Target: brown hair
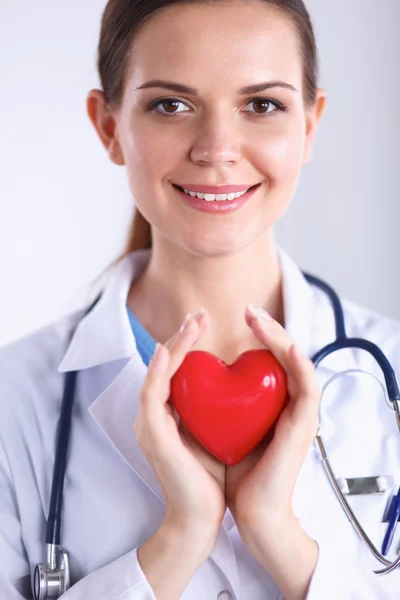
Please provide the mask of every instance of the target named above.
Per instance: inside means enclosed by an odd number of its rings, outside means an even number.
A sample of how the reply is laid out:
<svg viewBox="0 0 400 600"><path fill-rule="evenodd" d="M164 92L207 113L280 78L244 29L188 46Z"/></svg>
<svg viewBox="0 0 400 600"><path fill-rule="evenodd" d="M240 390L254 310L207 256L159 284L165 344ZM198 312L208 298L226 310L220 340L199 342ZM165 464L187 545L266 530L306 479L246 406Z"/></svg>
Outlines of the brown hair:
<svg viewBox="0 0 400 600"><path fill-rule="evenodd" d="M145 0L109 0L103 13L98 51L98 69L106 101L110 107L118 107L122 100L128 63L132 54L132 44L136 33L144 21L157 12L170 5L191 3L206 4L223 3L227 0ZM316 92L319 73L318 56L313 26L307 9L303 0L254 0L258 2L263 2L270 7L286 14L293 21L299 40L298 49L303 62L303 75L304 103L306 107L314 106L316 99ZM113 264L134 250L152 247L151 226L136 207L135 212L126 247L122 253Z"/></svg>

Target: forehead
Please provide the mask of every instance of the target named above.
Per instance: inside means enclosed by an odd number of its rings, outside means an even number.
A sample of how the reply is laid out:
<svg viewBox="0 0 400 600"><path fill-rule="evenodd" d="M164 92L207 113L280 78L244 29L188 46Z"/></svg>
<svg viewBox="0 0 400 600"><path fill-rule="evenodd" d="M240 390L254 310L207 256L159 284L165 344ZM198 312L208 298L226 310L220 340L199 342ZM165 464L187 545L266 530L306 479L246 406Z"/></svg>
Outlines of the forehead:
<svg viewBox="0 0 400 600"><path fill-rule="evenodd" d="M150 78L168 76L183 83L212 86L230 83L236 89L240 84L262 82L266 78L285 77L294 85L301 85L302 65L297 45L298 39L293 25L289 17L260 2L247 2L231 0L227 3L207 4L180 4L169 6L154 14L141 27L136 35L129 72L130 85L137 85Z"/></svg>

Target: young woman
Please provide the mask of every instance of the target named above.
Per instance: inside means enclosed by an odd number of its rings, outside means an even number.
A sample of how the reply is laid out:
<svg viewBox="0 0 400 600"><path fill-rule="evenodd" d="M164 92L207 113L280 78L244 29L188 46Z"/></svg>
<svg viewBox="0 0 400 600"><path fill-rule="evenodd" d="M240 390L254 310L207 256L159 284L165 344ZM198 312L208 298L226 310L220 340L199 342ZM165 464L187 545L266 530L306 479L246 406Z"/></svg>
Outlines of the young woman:
<svg viewBox="0 0 400 600"><path fill-rule="evenodd" d="M326 103L326 92L317 87L318 71L316 45L309 15L302 0L149 1L109 0L103 16L98 62L102 88L88 93L87 112L112 162L125 167L136 209L126 253L116 262L99 301L87 315L86 307L3 349L0 358L2 416L0 426L0 597L9 600L29 599L37 586L37 598L58 597L57 589L45 595L46 581L34 580L35 565L46 561L45 544L59 418L66 374L78 371L63 497L61 544L68 554L71 578L65 600L279 600L367 600L399 597L399 568L382 578L373 573L375 563L338 504L313 443L319 424L321 385L336 373L362 367L377 373L373 358L360 352L336 353L316 372L310 357L336 337L332 307L324 291L310 285L294 261L275 243L273 229L293 199L303 164L310 160L314 138ZM177 417L170 404L170 381L190 350L206 350L231 364L242 352L258 348L271 350L288 375L288 402L272 433L238 465L225 466L203 447ZM323 423L331 426L330 445L342 478L380 476L388 485L380 493L354 496L362 523L378 545L385 532L384 510L400 481L398 433L394 416L372 385L360 428L358 387L345 378ZM345 317L349 335L375 340L400 373L400 324L344 300ZM394 559L399 539L397 530L388 558Z"/></svg>

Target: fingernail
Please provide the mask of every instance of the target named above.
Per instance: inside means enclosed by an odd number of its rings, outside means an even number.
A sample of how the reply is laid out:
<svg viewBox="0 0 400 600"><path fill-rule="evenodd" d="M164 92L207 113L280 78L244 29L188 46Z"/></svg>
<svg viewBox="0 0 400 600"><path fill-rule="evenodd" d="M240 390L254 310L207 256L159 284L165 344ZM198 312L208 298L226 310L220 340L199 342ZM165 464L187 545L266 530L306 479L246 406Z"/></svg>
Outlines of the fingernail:
<svg viewBox="0 0 400 600"><path fill-rule="evenodd" d="M273 321L273 319L271 315L268 312L261 308L260 308L256 311L257 313L257 317L263 321L269 321L267 322Z"/></svg>
<svg viewBox="0 0 400 600"><path fill-rule="evenodd" d="M293 352L295 359L298 363L301 363L302 359L302 355L300 350L298 346L295 344L293 344Z"/></svg>
<svg viewBox="0 0 400 600"><path fill-rule="evenodd" d="M159 342L157 342L155 348L153 355L151 358L151 362L157 362L157 361L159 357L159 353L161 345Z"/></svg>
<svg viewBox="0 0 400 600"><path fill-rule="evenodd" d="M192 313L189 312L186 316L180 328L179 333L182 333L185 327L187 322L192 318Z"/></svg>
<svg viewBox="0 0 400 600"><path fill-rule="evenodd" d="M256 308L251 302L248 306L249 311L253 314L253 316L262 321L267 322L273 321L272 317L268 312L261 308Z"/></svg>
<svg viewBox="0 0 400 600"><path fill-rule="evenodd" d="M205 314L205 309L203 306L196 314L194 318L197 320L203 315Z"/></svg>
<svg viewBox="0 0 400 600"><path fill-rule="evenodd" d="M247 306L248 309L254 317L257 317L257 310L255 306L251 303Z"/></svg>

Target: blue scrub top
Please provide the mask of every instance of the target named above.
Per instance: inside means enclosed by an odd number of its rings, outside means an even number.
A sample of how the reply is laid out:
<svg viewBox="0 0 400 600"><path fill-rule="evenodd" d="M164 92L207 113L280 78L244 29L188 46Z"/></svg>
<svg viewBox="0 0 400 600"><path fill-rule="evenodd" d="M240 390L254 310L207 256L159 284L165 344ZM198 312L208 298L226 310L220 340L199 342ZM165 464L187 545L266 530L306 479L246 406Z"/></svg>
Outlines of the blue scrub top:
<svg viewBox="0 0 400 600"><path fill-rule="evenodd" d="M138 350L141 356L144 363L148 366L151 358L153 355L155 350L156 342L144 327L139 321L135 315L128 306L127 310L129 318L133 333L135 337Z"/></svg>

